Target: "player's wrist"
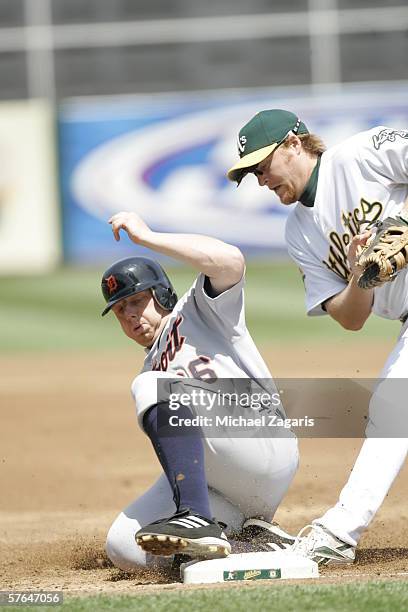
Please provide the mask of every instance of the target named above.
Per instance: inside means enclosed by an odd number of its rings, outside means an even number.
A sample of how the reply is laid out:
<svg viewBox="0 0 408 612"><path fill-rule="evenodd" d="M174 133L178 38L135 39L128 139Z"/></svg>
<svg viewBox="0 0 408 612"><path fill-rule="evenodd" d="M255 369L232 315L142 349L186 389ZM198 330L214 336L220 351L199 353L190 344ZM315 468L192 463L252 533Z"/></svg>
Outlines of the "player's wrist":
<svg viewBox="0 0 408 612"><path fill-rule="evenodd" d="M153 248L155 245L155 233L150 229L143 232L139 232L136 236L136 234L129 236L134 243L144 247Z"/></svg>
<svg viewBox="0 0 408 612"><path fill-rule="evenodd" d="M359 277L362 273L363 272L363 268L362 267L358 265L355 265L350 267L350 279L355 279L356 283Z"/></svg>
<svg viewBox="0 0 408 612"><path fill-rule="evenodd" d="M358 280L362 273L363 269L360 266L353 269L355 270L351 270L351 274L350 278L349 285L352 286L353 290L357 290L359 292L370 293L374 290L366 290L361 288L358 284Z"/></svg>
<svg viewBox="0 0 408 612"><path fill-rule="evenodd" d="M358 280L361 274L360 270L357 274L351 276L348 287L348 295L350 304L352 308L362 309L363 311L367 311L367 317L371 311L372 306L374 299L374 289L365 289L361 288L358 284Z"/></svg>

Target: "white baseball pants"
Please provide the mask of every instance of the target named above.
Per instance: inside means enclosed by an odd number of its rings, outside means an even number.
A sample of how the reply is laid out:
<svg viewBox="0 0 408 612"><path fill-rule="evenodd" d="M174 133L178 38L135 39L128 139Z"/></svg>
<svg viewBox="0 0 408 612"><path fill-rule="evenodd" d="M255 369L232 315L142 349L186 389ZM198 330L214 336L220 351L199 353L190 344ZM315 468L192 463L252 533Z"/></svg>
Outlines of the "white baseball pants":
<svg viewBox="0 0 408 612"><path fill-rule="evenodd" d="M408 421L408 321L402 329L398 342L389 356L381 373L378 384L370 402L369 411L369 422L366 432L367 438L364 442L348 481L341 492L338 502L320 518L313 521L324 526L343 541L356 546L362 534L376 514L396 477L404 464L408 450L408 437L397 437L397 435L407 435Z"/></svg>

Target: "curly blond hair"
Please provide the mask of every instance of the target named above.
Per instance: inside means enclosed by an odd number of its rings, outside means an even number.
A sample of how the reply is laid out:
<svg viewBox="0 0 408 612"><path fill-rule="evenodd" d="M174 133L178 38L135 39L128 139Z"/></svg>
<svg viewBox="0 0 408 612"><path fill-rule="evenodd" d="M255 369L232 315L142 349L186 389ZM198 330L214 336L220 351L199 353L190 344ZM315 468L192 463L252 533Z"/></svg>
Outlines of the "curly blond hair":
<svg viewBox="0 0 408 612"><path fill-rule="evenodd" d="M320 137L314 134L299 134L298 137L302 144L303 149L311 156L318 156L322 154L326 150L326 146ZM285 148L289 146L289 142L288 140L283 143L283 145Z"/></svg>

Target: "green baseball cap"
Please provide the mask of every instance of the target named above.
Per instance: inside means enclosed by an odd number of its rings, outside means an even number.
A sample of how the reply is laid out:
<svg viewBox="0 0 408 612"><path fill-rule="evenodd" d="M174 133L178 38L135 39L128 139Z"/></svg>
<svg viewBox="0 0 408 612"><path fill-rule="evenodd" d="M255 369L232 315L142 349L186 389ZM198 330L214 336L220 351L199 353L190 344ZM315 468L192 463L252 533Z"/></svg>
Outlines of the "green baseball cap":
<svg viewBox="0 0 408 612"><path fill-rule="evenodd" d="M304 123L300 121L294 113L279 109L259 111L240 131L238 137L238 153L241 159L227 172L227 177L232 181L241 182L249 168L255 166L262 161L269 155L283 142L290 132L297 134L305 134L309 133L307 128Z"/></svg>

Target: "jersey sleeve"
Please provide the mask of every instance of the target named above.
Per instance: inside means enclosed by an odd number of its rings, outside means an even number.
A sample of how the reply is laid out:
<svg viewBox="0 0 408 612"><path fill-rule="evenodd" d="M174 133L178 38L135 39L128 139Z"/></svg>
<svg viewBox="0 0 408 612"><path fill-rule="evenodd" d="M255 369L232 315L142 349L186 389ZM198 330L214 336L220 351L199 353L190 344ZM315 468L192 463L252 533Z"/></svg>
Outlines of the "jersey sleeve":
<svg viewBox="0 0 408 612"><path fill-rule="evenodd" d="M362 162L374 179L378 182L387 186L389 182L397 184L408 184L408 130L399 130L380 126L368 132L368 138L362 145L360 157Z"/></svg>
<svg viewBox="0 0 408 612"><path fill-rule="evenodd" d="M204 316L210 328L217 330L225 336L232 340L241 336L246 331L244 295L245 273L239 282L215 297L209 296L205 289L205 274L199 274L194 285L194 297L197 308L202 316Z"/></svg>
<svg viewBox="0 0 408 612"><path fill-rule="evenodd" d="M294 260L301 272L305 290L305 303L308 316L315 316L328 314L322 307L322 303L340 292L347 286L346 282L326 267L317 255L318 241L323 241L322 237L316 230L309 210L302 211L304 215L300 222L297 216L299 212L295 209L289 216L286 227L286 241L289 255Z"/></svg>

